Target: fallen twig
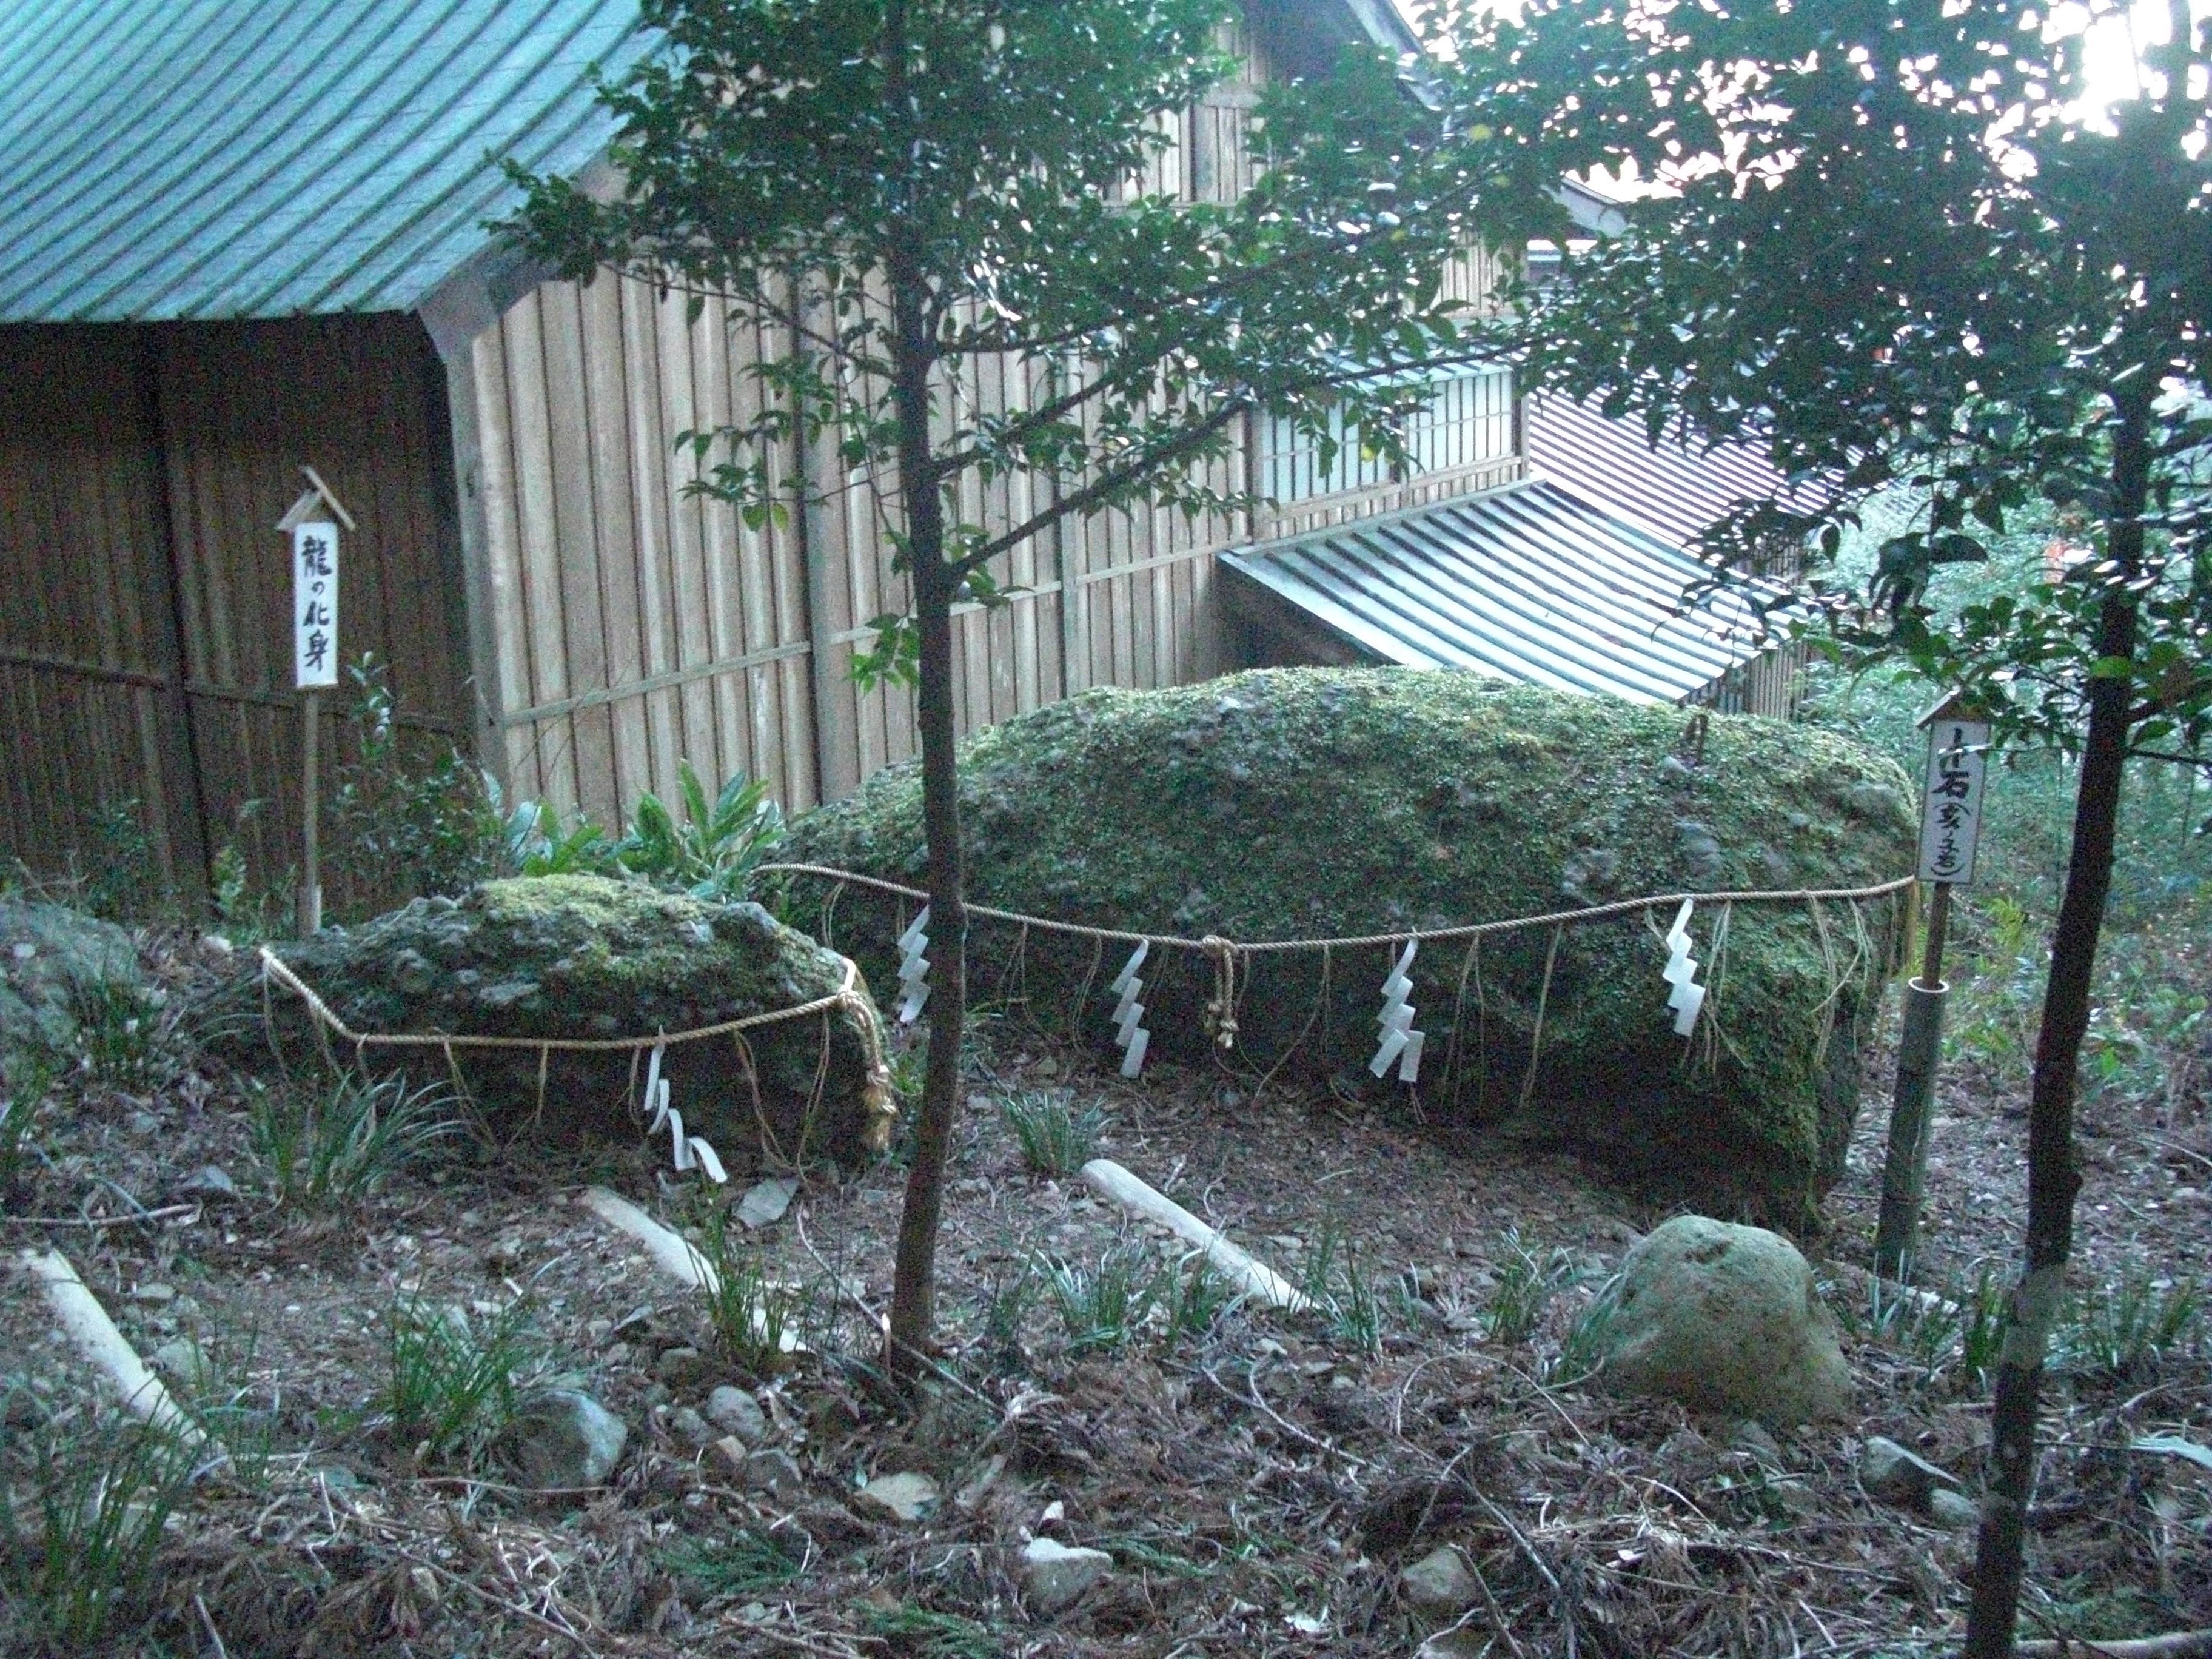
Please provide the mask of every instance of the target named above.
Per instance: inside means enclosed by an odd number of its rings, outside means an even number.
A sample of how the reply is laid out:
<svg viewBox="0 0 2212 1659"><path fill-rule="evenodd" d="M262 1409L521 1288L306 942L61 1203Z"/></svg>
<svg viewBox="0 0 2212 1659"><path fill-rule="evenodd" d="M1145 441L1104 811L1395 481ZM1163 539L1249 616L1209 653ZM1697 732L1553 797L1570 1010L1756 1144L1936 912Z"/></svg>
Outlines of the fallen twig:
<svg viewBox="0 0 2212 1659"><path fill-rule="evenodd" d="M529 1622L572 1644L580 1651L590 1656L599 1651L580 1634L562 1622L549 1618L527 1607L488 1591L468 1578L426 1559L405 1551L399 1551L400 1559L426 1570L497 1609Z"/></svg>
<svg viewBox="0 0 2212 1659"><path fill-rule="evenodd" d="M2017 1643L2014 1651L2026 1659L2199 1659L2200 1656L2212 1655L2212 1627L2145 1638L2115 1640L2094 1640L2075 1638L2037 1638Z"/></svg>
<svg viewBox="0 0 2212 1659"><path fill-rule="evenodd" d="M0 1217L0 1224L21 1227L73 1227L100 1231L113 1227L146 1224L183 1215L197 1215L203 1206L191 1202L141 1211L135 1214L98 1218L35 1216Z"/></svg>

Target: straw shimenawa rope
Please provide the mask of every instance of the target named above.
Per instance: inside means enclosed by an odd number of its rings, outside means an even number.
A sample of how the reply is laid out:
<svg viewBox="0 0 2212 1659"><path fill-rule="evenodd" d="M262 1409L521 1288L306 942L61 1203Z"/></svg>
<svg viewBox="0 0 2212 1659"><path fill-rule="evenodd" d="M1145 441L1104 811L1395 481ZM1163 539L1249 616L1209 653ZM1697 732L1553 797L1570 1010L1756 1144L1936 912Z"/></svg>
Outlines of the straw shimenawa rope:
<svg viewBox="0 0 2212 1659"><path fill-rule="evenodd" d="M1109 942L1200 952L1211 963L1215 974L1215 992L1207 1006L1218 1048L1224 1051L1235 1046L1239 956L1310 950L1324 952L1372 946L1398 946L1413 939L1426 943L1485 938L1522 930L1554 929L1551 955L1556 957L1558 932L1568 926L1680 905L1686 898L1708 906L1757 903L1809 905L1825 939L1826 927L1818 908L1823 901L1857 902L1897 895L1916 885L1917 877L1908 876L1864 887L1774 890L1759 890L1655 895L1572 909L1481 923L1328 939L1237 941L1213 933L1199 939L1091 927L973 902L967 905L969 915L1037 930ZM837 884L825 910L833 907L846 884L854 884L926 903L927 891L866 874L807 863L770 863L758 866L757 874L808 875Z"/></svg>
<svg viewBox="0 0 2212 1659"><path fill-rule="evenodd" d="M432 1048L443 1054L449 1070L458 1074L455 1049L515 1049L538 1052L538 1110L543 1111L549 1059L553 1051L632 1054L726 1036L742 1044L744 1030L817 1014L823 1015L826 1066L829 1013L841 1009L850 1014L861 1032L866 1052L866 1077L862 1102L869 1120L863 1138L873 1147L887 1142L890 1123L897 1115L888 1064L856 963L841 955L842 981L836 991L807 1002L674 1032L660 1031L642 1037L567 1038L451 1033L381 1033L356 1031L265 945L258 950L264 987L273 981L296 995L319 1024L354 1049L359 1060L371 1047Z"/></svg>

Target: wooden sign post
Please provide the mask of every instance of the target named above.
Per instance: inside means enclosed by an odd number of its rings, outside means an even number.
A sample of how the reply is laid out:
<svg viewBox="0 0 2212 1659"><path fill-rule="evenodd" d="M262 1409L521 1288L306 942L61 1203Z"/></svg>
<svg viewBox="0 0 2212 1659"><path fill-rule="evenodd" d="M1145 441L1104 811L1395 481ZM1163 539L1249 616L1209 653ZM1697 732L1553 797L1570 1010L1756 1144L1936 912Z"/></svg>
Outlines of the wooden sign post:
<svg viewBox="0 0 2212 1659"><path fill-rule="evenodd" d="M1955 695L1923 715L1918 724L1931 733L1925 783L1918 876L1931 890L1920 975L1908 984L1875 1244L1875 1273L1881 1278L1908 1282L1912 1275L1930 1141L1930 1121L1948 987L1941 977L1952 888L1972 881L1983 811L1990 723Z"/></svg>
<svg viewBox="0 0 2212 1659"><path fill-rule="evenodd" d="M355 521L313 468L301 467L311 484L276 526L291 537L295 682L302 709L303 874L296 901L296 925L302 938L319 931L321 910L319 832L319 692L337 685L339 607L339 526L354 532Z"/></svg>

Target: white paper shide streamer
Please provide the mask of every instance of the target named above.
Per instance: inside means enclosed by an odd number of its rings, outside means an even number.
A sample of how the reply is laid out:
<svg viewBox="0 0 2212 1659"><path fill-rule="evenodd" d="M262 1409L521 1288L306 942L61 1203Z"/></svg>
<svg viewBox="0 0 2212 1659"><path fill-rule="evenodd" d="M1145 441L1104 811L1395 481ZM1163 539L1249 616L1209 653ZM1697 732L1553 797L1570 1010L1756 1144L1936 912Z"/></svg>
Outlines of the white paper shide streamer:
<svg viewBox="0 0 2212 1659"><path fill-rule="evenodd" d="M1146 1006L1138 1000L1145 984L1137 973L1149 954L1149 941L1140 941L1109 988L1119 998L1113 1016L1115 1027L1115 1043L1126 1052L1119 1071L1123 1077L1138 1076L1149 1046L1149 1033L1142 1025Z"/></svg>
<svg viewBox="0 0 2212 1659"><path fill-rule="evenodd" d="M1674 1032L1686 1037L1692 1032L1706 990L1694 981L1700 964L1690 954L1692 941L1687 927L1693 908L1693 900L1685 899L1665 939L1669 955L1662 975L1671 988L1666 1006L1675 1012Z"/></svg>
<svg viewBox="0 0 2212 1659"><path fill-rule="evenodd" d="M1371 1074L1382 1078L1395 1061L1401 1082L1416 1083L1426 1034L1412 1027L1415 1012L1408 1000L1413 988L1408 971L1417 952L1418 941L1409 939L1382 988L1384 1003L1378 1018L1380 1038L1377 1052L1370 1065Z"/></svg>
<svg viewBox="0 0 2212 1659"><path fill-rule="evenodd" d="M932 989L926 981L930 968L926 954L929 941L927 931L931 909L926 905L896 940L901 957L897 975L903 992L896 1018L902 1025L913 1024L928 1000Z"/></svg>
<svg viewBox="0 0 2212 1659"><path fill-rule="evenodd" d="M678 1172L701 1171L715 1184L727 1184L728 1176L717 1153L706 1139L687 1133L681 1114L671 1106L671 1084L660 1074L666 1045L658 1042L651 1052L643 1099L650 1116L647 1132L649 1138L659 1135L665 1127L671 1136L673 1166Z"/></svg>

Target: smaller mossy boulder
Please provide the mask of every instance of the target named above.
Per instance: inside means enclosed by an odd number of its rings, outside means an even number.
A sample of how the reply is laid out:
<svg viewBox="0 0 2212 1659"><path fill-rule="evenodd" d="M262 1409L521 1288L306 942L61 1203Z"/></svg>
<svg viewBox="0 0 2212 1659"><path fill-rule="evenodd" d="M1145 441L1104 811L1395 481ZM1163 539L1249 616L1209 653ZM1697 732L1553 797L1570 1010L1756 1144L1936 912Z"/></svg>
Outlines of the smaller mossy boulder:
<svg viewBox="0 0 2212 1659"><path fill-rule="evenodd" d="M1790 1241L1765 1230L1686 1214L1666 1221L1637 1245L1625 1261L1603 1328L1601 1382L1616 1391L1668 1398L1695 1410L1751 1419L1776 1430L1847 1416L1853 1405L1853 1382L1832 1316L1820 1297L1808 1261Z"/></svg>
<svg viewBox="0 0 2212 1659"><path fill-rule="evenodd" d="M750 902L719 903L592 875L489 881L459 898L423 898L353 928L334 928L280 949L280 960L354 1032L615 1042L681 1034L812 1002L837 993L848 973L844 959ZM862 982L853 997L823 1012L696 1040L672 1040L662 1063L674 1109L738 1171L828 1155L848 1161L885 1145L894 1109L881 1065L881 1019ZM647 1054L635 1046L592 1050L455 1046L451 1054L477 1107L495 1126L561 1144L638 1135ZM354 1057L313 1019L303 1000L280 984L262 985L258 963L250 964L202 1011L202 1025L266 1058L267 1044L294 1062L326 1051L343 1062ZM370 1046L362 1058L374 1071L404 1068L428 1083L448 1077L446 1050Z"/></svg>
<svg viewBox="0 0 2212 1659"><path fill-rule="evenodd" d="M1259 1077L1278 1066L1334 1089L1406 1099L1406 1085L1370 1077L1384 981L1407 934L1422 934L1410 996L1426 1048L1412 1100L1430 1125L1573 1146L1698 1208L1810 1231L1842 1164L1858 1101L1861 1057L1902 927L1902 894L1865 902L1700 904L1690 927L1707 1000L1693 1042L1676 1036L1662 973L1672 910L1494 933L1474 944L1448 931L1665 894L1866 889L1911 873L1915 844L1908 780L1885 757L1835 734L1766 720L1647 707L1439 671L1262 670L1171 690L1090 692L978 732L959 767L971 900L1096 928L1249 943L1398 935L1385 945L1254 953L1236 959L1234 1048L1218 1048L1219 978L1197 949L1153 949L1141 972L1152 1054ZM1018 1001L1040 1021L1110 1040L1114 978L1130 947L977 919L968 940L972 997ZM920 886L926 869L919 771L902 765L793 823L787 857ZM913 904L793 877L786 914L887 973Z"/></svg>
<svg viewBox="0 0 2212 1659"><path fill-rule="evenodd" d="M147 981L131 936L119 927L67 906L0 896L0 1055L21 1048L65 1048L76 1033L79 1012L90 1000L117 992L142 993Z"/></svg>

